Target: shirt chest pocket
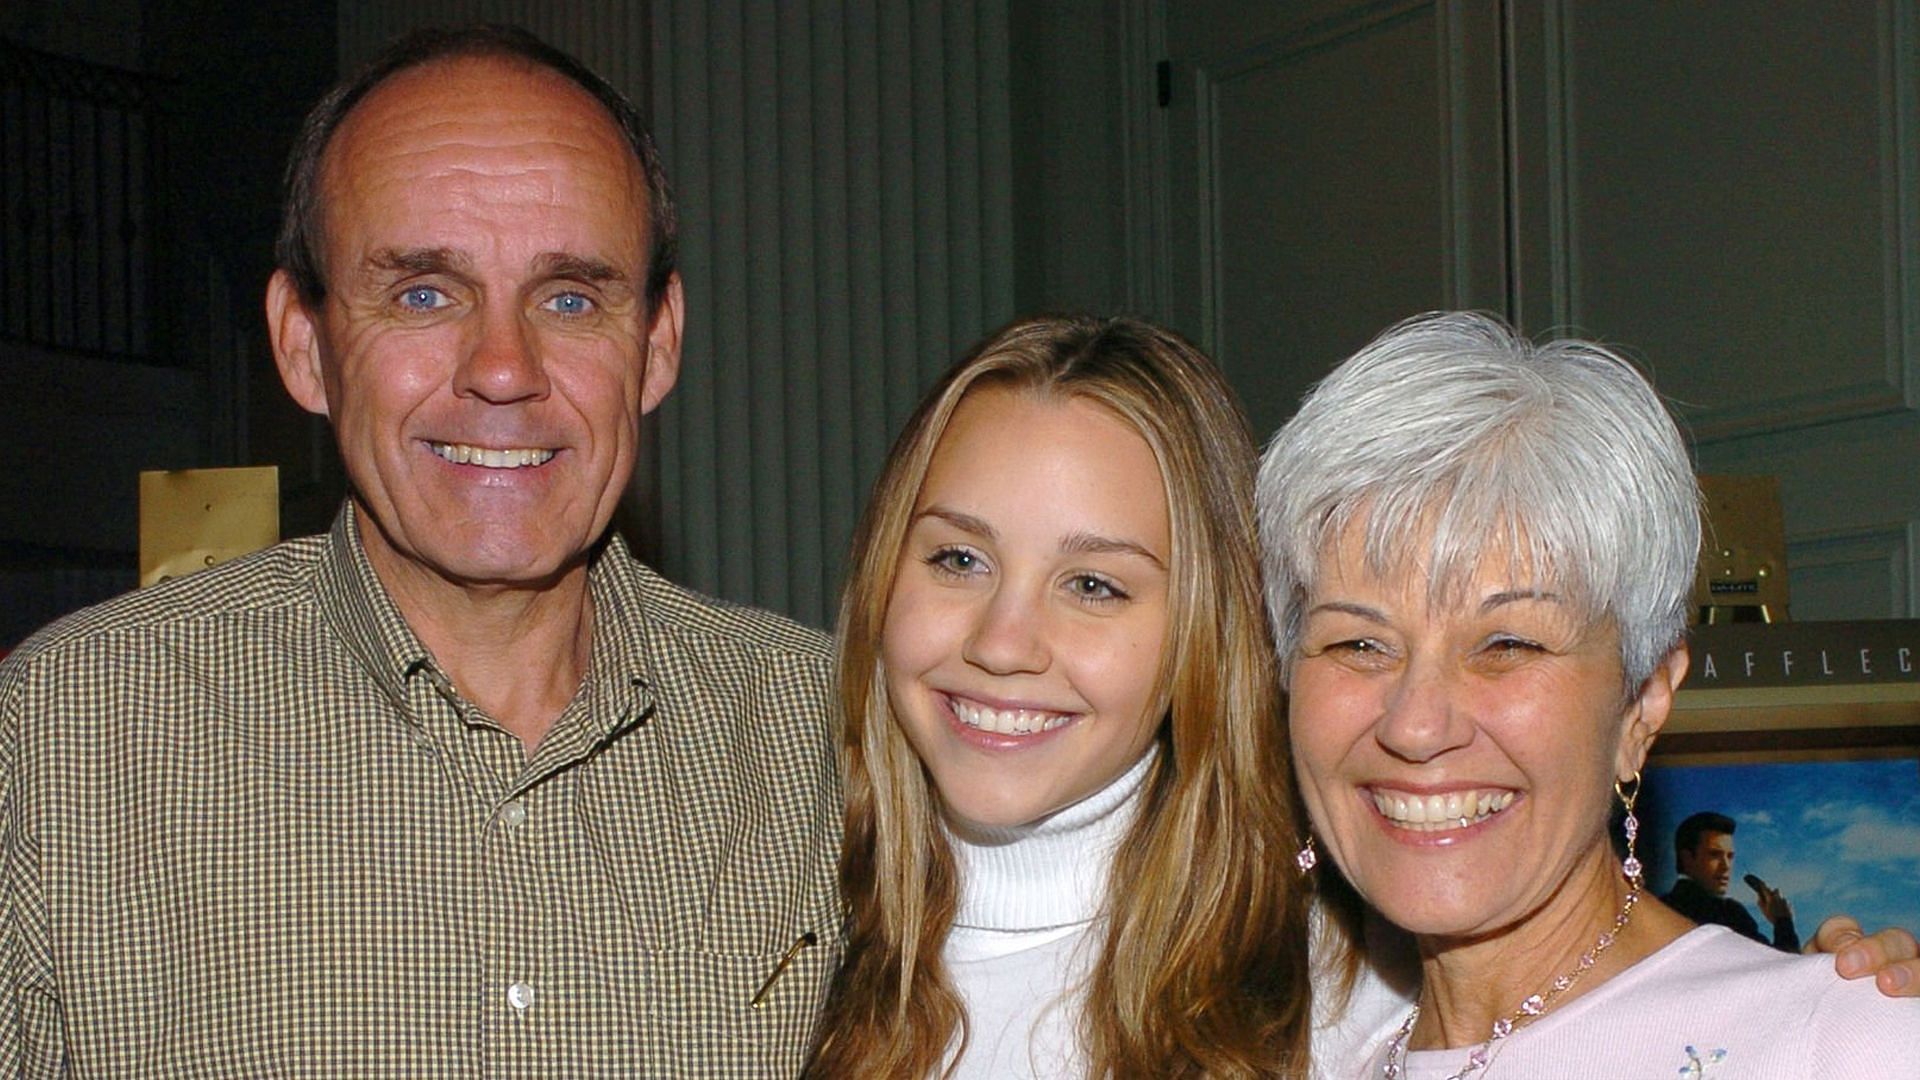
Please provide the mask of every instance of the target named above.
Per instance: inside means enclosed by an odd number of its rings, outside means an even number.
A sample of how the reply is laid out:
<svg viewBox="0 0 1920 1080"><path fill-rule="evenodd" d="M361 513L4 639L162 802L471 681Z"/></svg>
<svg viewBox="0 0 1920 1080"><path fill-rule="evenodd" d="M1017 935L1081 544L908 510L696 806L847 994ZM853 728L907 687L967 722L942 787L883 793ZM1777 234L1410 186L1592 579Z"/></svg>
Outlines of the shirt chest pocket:
<svg viewBox="0 0 1920 1080"><path fill-rule="evenodd" d="M797 1076L805 1062L817 1020L843 952L842 942L824 935L808 935L782 951L762 954L725 954L685 951L651 952L642 956L645 998L655 1037L646 1039L647 1075L761 1078Z"/></svg>

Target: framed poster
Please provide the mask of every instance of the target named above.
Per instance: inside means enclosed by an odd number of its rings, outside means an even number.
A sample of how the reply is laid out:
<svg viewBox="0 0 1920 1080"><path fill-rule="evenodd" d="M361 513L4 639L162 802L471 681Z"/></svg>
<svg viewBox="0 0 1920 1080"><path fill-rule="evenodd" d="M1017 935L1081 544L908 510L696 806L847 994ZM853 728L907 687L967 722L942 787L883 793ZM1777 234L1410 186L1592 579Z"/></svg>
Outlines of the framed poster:
<svg viewBox="0 0 1920 1080"><path fill-rule="evenodd" d="M1743 902L1765 933L1768 925L1744 876L1753 875L1788 899L1801 939L1808 939L1822 920L1833 914L1850 914L1871 930L1891 925L1920 929L1920 752L1845 753L1785 752L1765 761L1750 753L1658 757L1645 774L1641 811L1641 853L1653 892L1664 895L1676 882L1674 829L1696 811L1718 812L1734 821L1732 876L1725 895Z"/></svg>
<svg viewBox="0 0 1920 1080"><path fill-rule="evenodd" d="M1674 829L1694 812L1712 811L1732 819L1734 860L1726 895L1743 903L1765 932L1768 924L1745 877L1750 873L1789 900L1800 937L1808 939L1821 920L1832 914L1851 914L1870 930L1889 925L1920 929L1920 619L1696 627L1690 640L1692 667L1646 771L1641 804L1641 856L1656 895L1670 891L1677 876Z"/></svg>

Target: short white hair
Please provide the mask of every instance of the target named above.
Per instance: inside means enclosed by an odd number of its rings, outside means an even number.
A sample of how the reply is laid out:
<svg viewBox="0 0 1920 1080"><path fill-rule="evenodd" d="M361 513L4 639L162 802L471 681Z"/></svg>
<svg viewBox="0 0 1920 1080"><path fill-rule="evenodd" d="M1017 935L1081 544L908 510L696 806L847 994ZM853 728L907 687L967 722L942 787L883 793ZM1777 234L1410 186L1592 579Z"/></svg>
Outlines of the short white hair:
<svg viewBox="0 0 1920 1080"><path fill-rule="evenodd" d="M1618 630L1627 689L1637 689L1683 637L1700 546L1700 494L1685 443L1667 408L1644 376L1628 361L1592 341L1562 340L1535 345L1496 319L1474 313L1434 313L1411 318L1386 331L1326 377L1273 439L1263 458L1256 488L1267 596L1284 678L1290 678L1307 601L1328 551L1354 523L1363 527L1366 566L1381 577L1426 563L1431 602L1453 604L1489 554L1528 569L1538 587L1559 593L1591 627L1610 620Z"/></svg>

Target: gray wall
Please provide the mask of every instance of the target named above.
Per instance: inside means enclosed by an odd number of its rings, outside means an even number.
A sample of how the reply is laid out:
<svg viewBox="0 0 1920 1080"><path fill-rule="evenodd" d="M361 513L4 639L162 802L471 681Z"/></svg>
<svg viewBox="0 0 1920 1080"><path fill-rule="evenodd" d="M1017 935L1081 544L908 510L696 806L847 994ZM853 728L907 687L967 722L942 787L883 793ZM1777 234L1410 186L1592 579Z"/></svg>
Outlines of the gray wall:
<svg viewBox="0 0 1920 1080"><path fill-rule="evenodd" d="M650 107L683 203L691 319L687 375L661 415L624 524L671 573L697 587L826 622L852 523L892 433L933 375L982 333L1017 313L1054 309L1142 312L1169 321L1215 351L1267 430L1289 414L1299 390L1388 321L1424 308L1474 305L1506 313L1534 333L1570 327L1629 347L1684 406L1705 469L1781 475L1799 616L1920 614L1920 427L1914 412L1920 339L1920 148L1916 117L1916 0L1774 3L1763 20L1739 2L1516 0L1512 3L1198 0L857 2L431 0L407 7L354 0L320 12L333 35L234 14L244 34L217 65L277 94L265 127L283 127L315 91L271 78L313 44L326 71L351 64L406 25L481 17L520 21L584 58ZM129 372L75 357L6 356L18 389L0 420L53 449L58 468L8 475L2 540L34 557L0 564L0 596L50 595L131 561L133 474L139 467L269 460L284 466L290 530L322 526L340 484L323 431L286 405L253 327L278 136L269 132L224 148L204 142L209 182L248 204L207 293L224 296L230 330L191 372ZM115 45L178 66L196 63L190 24L217 12L212 0L161 26L143 3L98 1L83 11L88 26L123 26ZM7 33L65 33L8 10ZM1171 58L1171 107L1159 107L1155 62Z"/></svg>
<svg viewBox="0 0 1920 1080"><path fill-rule="evenodd" d="M1314 379L1391 320L1434 307L1477 307L1503 313L1532 334L1573 332L1615 343L1646 365L1690 427L1703 470L1780 476L1795 615L1805 618L1915 616L1920 430L1915 421L1920 332L1920 6L1912 0L1798 0L1767 4L1649 0L1515 0L1511 3L1320 0L1268 5L1192 0L1163 8L1177 94L1169 119L1171 317L1210 348L1248 399L1257 427L1277 426Z"/></svg>

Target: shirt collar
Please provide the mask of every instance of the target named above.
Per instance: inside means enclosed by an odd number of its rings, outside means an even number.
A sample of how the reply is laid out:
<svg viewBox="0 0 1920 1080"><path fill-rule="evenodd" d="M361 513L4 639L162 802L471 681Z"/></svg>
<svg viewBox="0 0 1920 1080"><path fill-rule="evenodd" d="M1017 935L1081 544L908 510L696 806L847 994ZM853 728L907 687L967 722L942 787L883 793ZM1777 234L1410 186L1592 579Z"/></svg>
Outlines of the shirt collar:
<svg viewBox="0 0 1920 1080"><path fill-rule="evenodd" d="M314 583L320 609L378 688L405 715L417 722L419 694L434 693L463 711L471 710L407 622L367 559L352 499L348 499L334 520ZM591 558L588 586L595 605L586 693L575 698L595 703L584 729L549 732L548 740L597 742L651 713L655 699L644 630L645 617L640 566L617 534L610 535Z"/></svg>
<svg viewBox="0 0 1920 1080"><path fill-rule="evenodd" d="M325 551L317 569L314 586L321 612L335 628L339 636L380 690L405 712L410 682L425 673L439 674L429 651L413 632L367 560L352 499L342 504L327 538Z"/></svg>

